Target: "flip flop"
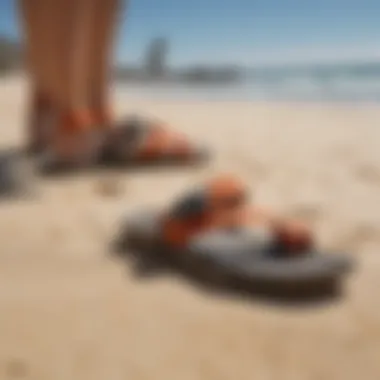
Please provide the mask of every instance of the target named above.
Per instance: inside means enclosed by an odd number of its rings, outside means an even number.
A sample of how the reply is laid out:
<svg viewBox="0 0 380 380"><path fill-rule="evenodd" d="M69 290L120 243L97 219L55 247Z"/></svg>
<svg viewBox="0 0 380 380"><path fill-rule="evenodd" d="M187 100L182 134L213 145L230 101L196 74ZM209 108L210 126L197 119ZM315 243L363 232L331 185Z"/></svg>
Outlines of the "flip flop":
<svg viewBox="0 0 380 380"><path fill-rule="evenodd" d="M100 157L100 161L108 165L142 165L169 164L188 165L201 163L209 158L209 153L207 149L197 144L190 142L184 135L171 131L160 123L152 120L134 117L126 120L120 123L114 128L108 128L103 147Z"/></svg>
<svg viewBox="0 0 380 380"><path fill-rule="evenodd" d="M239 284L245 288L269 291L281 295L307 295L316 292L339 287L343 279L353 269L353 264L347 255L332 254L320 251L315 245L311 236L303 234L294 235L292 239L284 238L284 228L280 234L277 227L260 228L260 224L250 219L249 208L246 203L246 192L232 181L229 188L225 186L227 180L219 188L219 194L210 190L210 185L187 194L166 211L142 211L130 217L123 226L118 240L120 248L146 252L151 251L169 258L194 275L226 284ZM244 221L242 215L249 216Z"/></svg>
<svg viewBox="0 0 380 380"><path fill-rule="evenodd" d="M38 157L39 167L44 173L78 170L105 166L110 167L131 166L178 165L196 165L205 162L209 157L208 150L195 144L190 143L188 139L157 124L143 119L134 118L127 120L112 128L105 128L89 133L86 146L80 156L73 159L64 160L52 151L46 151Z"/></svg>

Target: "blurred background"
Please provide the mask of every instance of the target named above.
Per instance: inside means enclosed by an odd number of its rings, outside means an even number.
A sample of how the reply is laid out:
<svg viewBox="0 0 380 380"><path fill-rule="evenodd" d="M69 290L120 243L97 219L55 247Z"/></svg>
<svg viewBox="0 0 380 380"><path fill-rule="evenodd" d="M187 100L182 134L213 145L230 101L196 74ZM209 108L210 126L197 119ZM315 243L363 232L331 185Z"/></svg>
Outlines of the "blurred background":
<svg viewBox="0 0 380 380"><path fill-rule="evenodd" d="M116 90L121 97L126 90L129 96L187 97L201 99L270 100L314 101L380 101L380 29L378 25L380 14L380 2L368 0L322 0L318 2L290 0L225 0L193 1L189 2L170 0L155 2L151 0L131 1L120 15L121 23L118 42L115 52L115 76ZM14 0L2 0L0 4L0 69L3 75L22 66L21 43Z"/></svg>

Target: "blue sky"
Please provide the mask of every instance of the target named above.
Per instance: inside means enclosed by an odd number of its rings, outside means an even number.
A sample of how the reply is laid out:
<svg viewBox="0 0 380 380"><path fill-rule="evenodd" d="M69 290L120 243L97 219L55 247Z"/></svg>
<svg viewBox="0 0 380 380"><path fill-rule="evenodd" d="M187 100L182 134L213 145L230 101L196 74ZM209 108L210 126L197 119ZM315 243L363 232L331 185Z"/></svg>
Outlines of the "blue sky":
<svg viewBox="0 0 380 380"><path fill-rule="evenodd" d="M120 16L121 22L116 53L118 61L136 62L141 58L147 43L153 36L167 36L171 42L170 62L174 65L196 63L231 63L252 64L294 62L380 59L380 0L187 0L131 0ZM17 33L17 20L15 9L16 0L0 0L0 31L13 35Z"/></svg>

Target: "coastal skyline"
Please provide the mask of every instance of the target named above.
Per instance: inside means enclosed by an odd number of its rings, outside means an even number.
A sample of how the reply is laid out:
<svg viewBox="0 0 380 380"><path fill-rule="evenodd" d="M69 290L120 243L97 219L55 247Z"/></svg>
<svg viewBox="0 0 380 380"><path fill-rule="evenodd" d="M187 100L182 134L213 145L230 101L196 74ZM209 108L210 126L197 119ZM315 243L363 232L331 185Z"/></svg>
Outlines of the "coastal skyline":
<svg viewBox="0 0 380 380"><path fill-rule="evenodd" d="M236 64L250 66L265 64L298 63L380 60L380 29L378 22L380 15L380 3L369 0L322 0L317 3L306 0L254 0L210 0L206 2L199 0L188 2L177 0L162 0L158 3L151 0L135 0L120 11L120 24L116 53L116 62L120 64L134 64L141 61L147 44L153 37L162 36L169 39L173 47L170 57L170 63L175 66L199 63L210 64ZM16 37L20 35L17 20L15 0L3 0L0 4L0 33Z"/></svg>

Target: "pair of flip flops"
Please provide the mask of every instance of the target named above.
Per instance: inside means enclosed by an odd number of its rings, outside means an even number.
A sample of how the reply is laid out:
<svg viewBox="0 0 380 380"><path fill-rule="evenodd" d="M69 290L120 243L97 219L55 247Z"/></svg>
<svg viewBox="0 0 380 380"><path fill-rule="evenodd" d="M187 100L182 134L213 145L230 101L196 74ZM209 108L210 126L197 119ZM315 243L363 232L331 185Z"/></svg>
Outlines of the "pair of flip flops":
<svg viewBox="0 0 380 380"><path fill-rule="evenodd" d="M157 122L141 118L130 118L113 127L94 132L89 138L93 140L89 142L90 149L84 152L82 159L68 160L64 160L53 152L45 152L39 159L39 165L42 170L46 172L62 171L83 168L103 166L155 165L166 164L190 165L204 162L209 157L209 153L207 149L201 146L190 142L186 137L171 131Z"/></svg>
<svg viewBox="0 0 380 380"><path fill-rule="evenodd" d="M348 256L320 251L316 246L311 232L301 226L264 217L247 204L247 192L238 181L228 178L219 178L196 190L186 194L165 211L141 211L129 217L123 226L119 238L120 248L141 251L157 251L189 269L195 274L220 280L225 283L239 283L244 286L260 288L281 293L288 292L298 294L302 294L329 288L337 289L343 278L353 269L353 263Z"/></svg>

